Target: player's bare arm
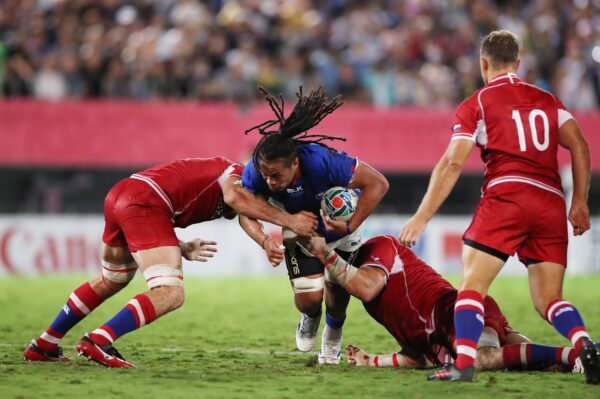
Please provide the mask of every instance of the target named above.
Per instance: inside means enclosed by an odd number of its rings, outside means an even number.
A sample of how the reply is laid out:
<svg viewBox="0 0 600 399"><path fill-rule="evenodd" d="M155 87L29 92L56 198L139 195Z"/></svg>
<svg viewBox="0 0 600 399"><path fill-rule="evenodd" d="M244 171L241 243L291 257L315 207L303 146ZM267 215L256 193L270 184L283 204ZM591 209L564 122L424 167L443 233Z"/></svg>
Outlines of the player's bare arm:
<svg viewBox="0 0 600 399"><path fill-rule="evenodd" d="M590 152L589 147L577 123L574 119L570 119L561 126L559 132L559 141L561 146L569 151L571 155L571 159L573 179L573 196L568 218L572 225L574 235L580 235L590 229L590 215L588 205L588 194L590 182L591 170Z"/></svg>
<svg viewBox="0 0 600 399"><path fill-rule="evenodd" d="M367 164L361 162L359 166L356 170L348 188L361 190L361 194L358 201L356 211L352 217L347 222L334 220L326 216L322 216L327 230L342 234L355 231L371 213L387 192L389 188L389 184L386 178L379 172Z"/></svg>
<svg viewBox="0 0 600 399"><path fill-rule="evenodd" d="M217 251L216 247L217 243L216 241L207 241L200 238L197 238L190 241L186 242L179 240L179 246L181 250L182 255L186 260L193 261L207 262L211 258L212 258Z"/></svg>
<svg viewBox="0 0 600 399"><path fill-rule="evenodd" d="M320 237L313 237L302 244L309 250L321 261L340 285L351 295L363 301L368 302L374 299L381 291L385 286L385 275L382 270L370 267L357 268L349 264L332 250L326 243L324 238Z"/></svg>
<svg viewBox="0 0 600 399"><path fill-rule="evenodd" d="M300 213L292 215L270 204L264 199L249 192L241 186L241 181L237 176L232 176L225 180L222 187L225 203L235 210L238 214L242 214L254 219L258 219L288 228L301 236L311 236L315 234L315 230L318 224L316 216L308 213Z"/></svg>
<svg viewBox="0 0 600 399"><path fill-rule="evenodd" d="M284 248L281 242L279 242L274 238L265 233L262 225L258 220L250 218L241 214L239 218L240 225L245 232L262 248L263 248L269 261L273 267L277 266L284 260Z"/></svg>
<svg viewBox="0 0 600 399"><path fill-rule="evenodd" d="M346 346L346 351L348 363L360 367L387 367L410 368L418 368L425 367L427 363L425 359L418 360L400 352L396 352L391 354L381 355L370 355L363 350L351 344Z"/></svg>
<svg viewBox="0 0 600 399"><path fill-rule="evenodd" d="M434 169L429 184L427 191L417 211L404 226L399 236L399 241L404 245L410 247L416 244L418 238L425 228L429 221L446 199L454 187L462 171L464 164L468 157L474 146L473 142L469 140L452 140L444 154Z"/></svg>

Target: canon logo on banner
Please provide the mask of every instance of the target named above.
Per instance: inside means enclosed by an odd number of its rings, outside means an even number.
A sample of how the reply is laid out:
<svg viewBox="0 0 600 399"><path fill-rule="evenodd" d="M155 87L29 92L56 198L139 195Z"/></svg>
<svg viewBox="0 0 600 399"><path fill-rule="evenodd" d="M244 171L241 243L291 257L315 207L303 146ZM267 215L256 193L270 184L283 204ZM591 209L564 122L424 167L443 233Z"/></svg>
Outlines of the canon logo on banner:
<svg viewBox="0 0 600 399"><path fill-rule="evenodd" d="M75 218L41 218L37 220L33 217L0 218L0 274L18 274L29 275L42 274L93 273L100 270L100 253L101 233L103 225L101 218L86 218L80 221Z"/></svg>

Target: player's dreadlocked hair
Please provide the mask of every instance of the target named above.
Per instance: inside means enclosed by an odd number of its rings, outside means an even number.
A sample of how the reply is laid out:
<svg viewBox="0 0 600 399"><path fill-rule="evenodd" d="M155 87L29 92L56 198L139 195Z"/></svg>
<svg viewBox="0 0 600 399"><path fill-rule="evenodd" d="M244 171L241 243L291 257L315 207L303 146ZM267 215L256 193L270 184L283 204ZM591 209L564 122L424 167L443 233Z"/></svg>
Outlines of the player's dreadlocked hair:
<svg viewBox="0 0 600 399"><path fill-rule="evenodd" d="M255 130L263 136L255 148L253 154L253 162L257 170L259 169L259 160L271 161L277 159L286 159L291 164L297 155L297 144L317 143L321 145L324 140L336 140L345 141L345 138L323 135L309 135L307 131L320 123L325 117L333 112L343 104L341 96L328 100L322 87L304 96L301 86L296 96L298 100L288 117L284 117L284 98L279 94L279 101L263 88L259 87L259 91L264 95L267 102L277 118L266 121L245 131L245 135Z"/></svg>

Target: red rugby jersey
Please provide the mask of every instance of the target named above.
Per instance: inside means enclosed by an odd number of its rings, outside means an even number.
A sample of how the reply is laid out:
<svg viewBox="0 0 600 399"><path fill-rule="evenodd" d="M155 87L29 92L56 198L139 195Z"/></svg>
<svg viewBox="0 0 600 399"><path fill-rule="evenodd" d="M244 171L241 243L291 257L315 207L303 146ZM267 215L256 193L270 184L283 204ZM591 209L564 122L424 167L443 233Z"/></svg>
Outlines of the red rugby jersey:
<svg viewBox="0 0 600 399"><path fill-rule="evenodd" d="M557 151L559 144L559 127L572 117L559 100L551 94L521 80L515 74L507 73L496 77L464 101L456 110L452 125L452 139L466 139L474 141L481 150L481 156L486 165L484 189L501 183L514 182L527 183L556 193L562 196L562 186L558 170Z"/></svg>
<svg viewBox="0 0 600 399"><path fill-rule="evenodd" d="M432 361L435 359L431 337L436 331L434 312L435 304L445 295L457 291L432 268L422 261L409 249L401 245L394 236L377 236L367 241L360 249L356 264L362 267L373 267L381 269L386 273L387 281L386 285L379 295L372 301L363 303L368 313L388 330L407 353L417 358L423 354Z"/></svg>
<svg viewBox="0 0 600 399"><path fill-rule="evenodd" d="M132 175L131 178L140 180L146 183L161 197L172 214L173 222L176 227L185 227L192 224L219 218L223 215L224 208L223 195L221 185L229 176L237 176L241 178L243 166L221 157L213 158L189 158L159 165Z"/></svg>

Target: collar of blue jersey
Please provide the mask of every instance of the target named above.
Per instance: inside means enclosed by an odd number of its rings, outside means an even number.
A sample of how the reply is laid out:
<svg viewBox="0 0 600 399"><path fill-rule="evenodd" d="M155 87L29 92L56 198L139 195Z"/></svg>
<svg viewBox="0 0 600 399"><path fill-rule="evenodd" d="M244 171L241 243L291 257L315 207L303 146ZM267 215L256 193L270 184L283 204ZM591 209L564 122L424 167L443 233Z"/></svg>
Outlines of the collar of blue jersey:
<svg viewBox="0 0 600 399"><path fill-rule="evenodd" d="M507 79L512 83L520 82L522 80L514 73L502 73L502 74L495 76L488 84L494 83L499 81L500 80Z"/></svg>

